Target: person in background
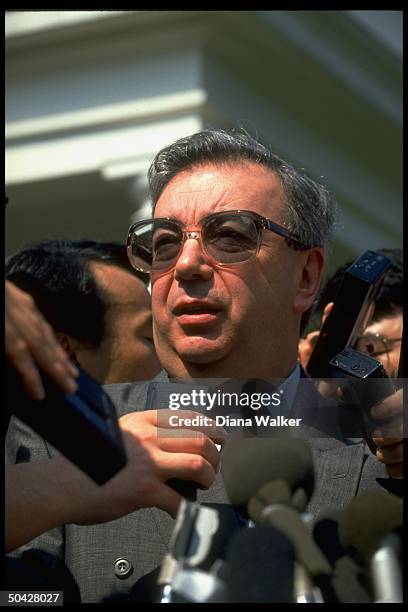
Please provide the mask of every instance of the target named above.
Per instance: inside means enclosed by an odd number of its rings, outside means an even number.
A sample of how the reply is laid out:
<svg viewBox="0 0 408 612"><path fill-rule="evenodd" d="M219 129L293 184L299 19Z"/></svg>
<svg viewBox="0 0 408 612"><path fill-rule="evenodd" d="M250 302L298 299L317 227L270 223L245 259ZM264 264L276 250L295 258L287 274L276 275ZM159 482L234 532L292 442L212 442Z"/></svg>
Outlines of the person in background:
<svg viewBox="0 0 408 612"><path fill-rule="evenodd" d="M397 377L402 340L403 320L403 254L401 249L384 248L376 251L390 259L390 265L386 272L374 301L374 310L369 323L356 343L355 348L360 351L367 353L381 362L389 377ZM299 358L303 367L307 370L307 364L323 323L328 315L341 284L345 272L352 262L348 262L336 270L323 287L311 314L311 318L316 328L308 333L306 337L299 340Z"/></svg>
<svg viewBox="0 0 408 612"><path fill-rule="evenodd" d="M146 286L146 277L132 269L128 261L125 247L119 243L84 240L47 240L26 247L6 259L6 278L16 286L31 295L39 310L52 327L61 345L75 365L79 365L101 384L146 380L153 378L161 369L153 344L150 296Z"/></svg>
<svg viewBox="0 0 408 612"><path fill-rule="evenodd" d="M389 258L391 263L385 274L381 285L375 297L373 314L368 324L357 341L354 348L371 356L381 362L388 376L392 378L397 378L401 351L403 324L403 256L402 249L383 248L377 251ZM385 463L388 474L401 479L403 472L403 436L399 438L373 438L377 446L376 455L378 460ZM311 317L320 329L329 314L346 270L353 262L348 262L339 268L326 283L320 293L317 303L312 312ZM307 333L306 338L300 339L298 351L301 364L307 371L307 364L320 331L319 329ZM378 412L378 418L386 416Z"/></svg>

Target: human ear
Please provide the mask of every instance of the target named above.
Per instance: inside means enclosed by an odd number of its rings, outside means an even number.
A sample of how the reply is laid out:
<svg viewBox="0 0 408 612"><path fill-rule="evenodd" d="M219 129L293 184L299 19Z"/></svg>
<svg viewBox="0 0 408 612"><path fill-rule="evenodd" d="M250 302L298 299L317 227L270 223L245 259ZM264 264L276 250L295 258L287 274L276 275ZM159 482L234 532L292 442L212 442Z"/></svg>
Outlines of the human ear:
<svg viewBox="0 0 408 612"><path fill-rule="evenodd" d="M61 332L57 332L56 336L63 349L67 353L71 360L75 365L81 366L81 362L80 364L78 357L79 342L67 334Z"/></svg>
<svg viewBox="0 0 408 612"><path fill-rule="evenodd" d="M294 311L298 313L302 313L309 309L312 305L320 286L325 260L323 249L319 247L314 247L304 252L300 253L299 273L296 279L296 283L294 301Z"/></svg>

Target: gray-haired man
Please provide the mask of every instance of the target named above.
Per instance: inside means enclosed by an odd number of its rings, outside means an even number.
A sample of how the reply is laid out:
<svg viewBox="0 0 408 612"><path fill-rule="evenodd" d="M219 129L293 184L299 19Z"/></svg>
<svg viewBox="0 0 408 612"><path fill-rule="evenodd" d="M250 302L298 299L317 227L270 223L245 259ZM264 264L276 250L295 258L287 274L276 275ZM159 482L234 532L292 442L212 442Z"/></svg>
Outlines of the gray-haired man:
<svg viewBox="0 0 408 612"><path fill-rule="evenodd" d="M232 379L285 379L295 391L302 373L296 360L302 316L311 306L319 287L325 260L325 251L334 217L334 205L327 190L274 155L266 148L243 133L229 133L219 130L207 130L180 140L159 152L148 171L155 218L134 224L129 232L128 252L133 265L152 274L152 300L155 346L165 372L159 380ZM126 598L137 580L157 567L167 549L173 522L167 513L155 507L137 510L120 519L91 527L67 525L32 542L30 546L44 548L63 559L79 584L83 602L99 602L112 595ZM149 411L143 412L149 385L108 385L107 390L115 401L123 426L148 448L148 454L156 468L156 477L151 484L158 507L171 510L178 498L165 482L171 477L192 479L211 489L199 493L199 500L222 504L228 503L221 478L217 476L218 456L214 437L201 427L197 436L170 439L157 434L158 426ZM349 444L333 431L333 436L312 439L318 485L308 509L315 515L325 508L343 508L359 490L375 485L375 477L386 477L384 467L368 454L364 442ZM35 457L43 457L48 449L39 450L38 442L23 428L10 434L10 453L15 455L21 445L28 446ZM303 398L301 404L295 401L297 413L309 415L315 398Z"/></svg>

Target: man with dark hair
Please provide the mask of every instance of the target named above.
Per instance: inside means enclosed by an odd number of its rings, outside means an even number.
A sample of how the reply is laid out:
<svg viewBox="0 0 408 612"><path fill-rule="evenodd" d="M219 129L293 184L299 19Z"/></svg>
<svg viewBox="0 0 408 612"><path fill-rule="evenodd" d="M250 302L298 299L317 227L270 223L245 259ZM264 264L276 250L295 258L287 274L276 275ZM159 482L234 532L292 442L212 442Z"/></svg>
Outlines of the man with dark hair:
<svg viewBox="0 0 408 612"><path fill-rule="evenodd" d="M334 205L327 189L286 163L245 133L206 130L181 139L158 153L149 171L154 218L135 223L129 230L128 255L135 268L152 275L153 330L156 349L165 372L156 379L155 384L203 379L279 379L292 399L288 407L290 416L313 415L309 434L316 465L316 490L307 509L316 516L326 508L343 508L360 490L377 486L376 477L386 477L384 467L368 454L362 441L346 442L335 425L337 414L335 407L330 413L331 437L317 429L320 417L315 395L310 391L299 398L301 378L305 376L297 362L297 351L302 314L310 308L318 291L325 260L325 249L334 219ZM173 524L169 516L155 507L135 512L107 526L82 527L67 525L62 533L42 537L32 543L62 556L81 587L82 602L100 602L109 597L129 598L139 579L156 569L166 551ZM218 453L213 435L192 425L195 435L168 436L162 419L159 427L155 410L145 410L152 385L109 385L108 391L131 431L149 446L158 474L163 473L166 458L177 450L186 454L172 464L179 479L187 479L186 468L195 465L198 483L211 491L198 491L198 500L214 502L228 512L232 522L238 527L238 517L229 507L220 474L216 474ZM35 437L11 432L8 452L14 457L19 444L38 449ZM200 441L201 457L191 452L193 439ZM169 485L162 482L160 491L168 493Z"/></svg>
<svg viewBox="0 0 408 612"><path fill-rule="evenodd" d="M40 311L51 325L63 347L74 363L79 364L100 383L113 383L137 380L149 380L159 372L160 366L153 345L150 297L146 287L146 276L134 270L128 260L125 247L120 243L85 240L49 240L27 246L6 260L6 278L31 295Z"/></svg>

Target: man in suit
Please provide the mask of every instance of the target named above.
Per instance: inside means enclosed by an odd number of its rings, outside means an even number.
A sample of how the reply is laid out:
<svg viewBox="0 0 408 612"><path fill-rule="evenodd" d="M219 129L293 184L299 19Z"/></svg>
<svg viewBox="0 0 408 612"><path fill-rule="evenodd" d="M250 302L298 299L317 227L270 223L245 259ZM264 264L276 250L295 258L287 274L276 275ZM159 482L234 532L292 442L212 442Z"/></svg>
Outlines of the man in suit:
<svg viewBox="0 0 408 612"><path fill-rule="evenodd" d="M208 130L180 140L160 151L148 172L155 218L134 224L129 233L128 254L135 268L152 274L152 300L155 346L165 372L156 379L156 389L170 380L189 382L199 379L277 379L284 382L291 398L287 411L305 418L315 457L318 485L308 509L316 515L326 508L343 508L360 490L377 485L376 478L386 478L385 469L370 454L362 440L346 441L337 425L337 413L331 412L327 422L312 392L305 393L299 381L303 375L296 359L302 315L309 309L319 287L325 259L325 251L334 217L334 206L327 189L300 173L244 133L227 133L220 130ZM39 548L63 559L79 585L83 602L100 602L109 598L124 599L137 594L137 581L156 569L166 551L173 524L169 515L158 508L159 500L154 507L138 509L119 519L95 526L64 525L30 543L25 550ZM210 489L198 492L198 500L225 507L227 501L221 477L216 472L218 462L214 436L202 428L196 437L168 438L158 426L154 411L144 411L153 386L146 384L107 385L121 417L121 425L145 446L157 472L151 483L157 501L172 491L165 481L171 477L193 480ZM25 426L14 421L9 435L8 452L13 462L24 447L35 459L55 454L46 442L37 440ZM157 393L149 408L159 407ZM231 523L238 520L231 511Z"/></svg>

